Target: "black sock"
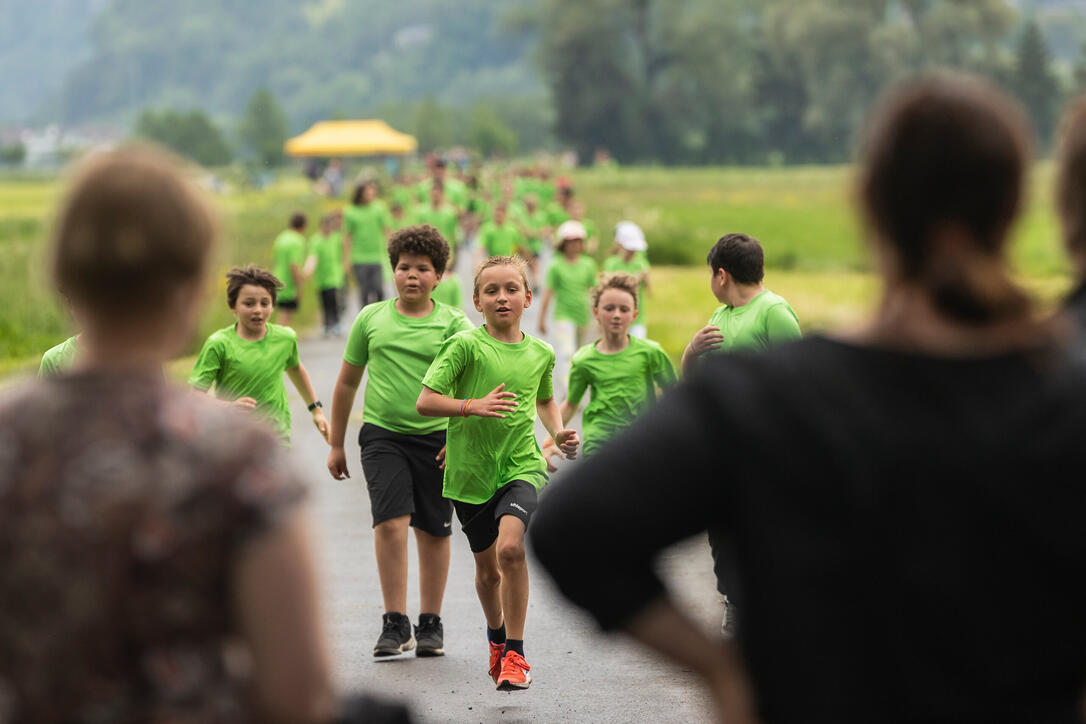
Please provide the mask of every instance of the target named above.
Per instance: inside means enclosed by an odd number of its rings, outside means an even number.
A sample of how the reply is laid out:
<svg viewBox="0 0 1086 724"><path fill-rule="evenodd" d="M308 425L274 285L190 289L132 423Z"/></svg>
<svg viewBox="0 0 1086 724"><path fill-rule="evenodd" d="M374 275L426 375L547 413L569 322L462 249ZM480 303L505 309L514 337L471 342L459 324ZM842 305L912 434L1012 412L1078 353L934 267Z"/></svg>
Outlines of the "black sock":
<svg viewBox="0 0 1086 724"><path fill-rule="evenodd" d="M489 642L496 644L505 644L507 640L506 637L506 631L504 623L499 629L492 629L487 626L487 637Z"/></svg>
<svg viewBox="0 0 1086 724"><path fill-rule="evenodd" d="M523 657L524 653L523 640L513 639L510 638L506 640L506 654L510 651L514 651Z"/></svg>

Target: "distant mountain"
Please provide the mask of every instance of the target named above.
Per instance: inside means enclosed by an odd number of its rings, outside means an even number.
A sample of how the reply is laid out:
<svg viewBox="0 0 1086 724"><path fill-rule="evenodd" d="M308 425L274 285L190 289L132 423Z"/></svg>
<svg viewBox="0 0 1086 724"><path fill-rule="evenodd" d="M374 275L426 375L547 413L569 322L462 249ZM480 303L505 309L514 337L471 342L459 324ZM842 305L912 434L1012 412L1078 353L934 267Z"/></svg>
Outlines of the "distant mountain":
<svg viewBox="0 0 1086 724"><path fill-rule="evenodd" d="M105 6L109 0L0 0L0 83L0 122L24 121L30 118L48 96L60 87L67 73L90 54L89 31L92 20Z"/></svg>
<svg viewBox="0 0 1086 724"><path fill-rule="evenodd" d="M469 102L477 98L542 93L542 82L517 37L501 31L503 13L525 0L309 0L0 0L5 19L0 31L0 101L0 121L128 122L144 106L201 107L220 117L237 115L255 88L269 87L289 114L294 130L326 116L361 116L380 107L432 96L445 103Z"/></svg>

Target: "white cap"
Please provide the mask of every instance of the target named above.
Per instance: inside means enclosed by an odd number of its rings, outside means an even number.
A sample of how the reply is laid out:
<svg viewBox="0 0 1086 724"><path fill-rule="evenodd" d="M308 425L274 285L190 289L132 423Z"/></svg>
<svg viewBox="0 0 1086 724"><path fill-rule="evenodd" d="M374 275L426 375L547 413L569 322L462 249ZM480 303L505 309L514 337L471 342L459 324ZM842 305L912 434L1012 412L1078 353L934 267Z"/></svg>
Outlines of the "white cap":
<svg viewBox="0 0 1086 724"><path fill-rule="evenodd" d="M567 220L558 227L555 234L555 241L560 244L563 241L571 239L579 239L583 240L587 238L587 232L582 222L575 220Z"/></svg>
<svg viewBox="0 0 1086 724"><path fill-rule="evenodd" d="M638 252L647 250L647 243L642 229L636 224L630 221L620 221L615 228L615 240L623 249Z"/></svg>

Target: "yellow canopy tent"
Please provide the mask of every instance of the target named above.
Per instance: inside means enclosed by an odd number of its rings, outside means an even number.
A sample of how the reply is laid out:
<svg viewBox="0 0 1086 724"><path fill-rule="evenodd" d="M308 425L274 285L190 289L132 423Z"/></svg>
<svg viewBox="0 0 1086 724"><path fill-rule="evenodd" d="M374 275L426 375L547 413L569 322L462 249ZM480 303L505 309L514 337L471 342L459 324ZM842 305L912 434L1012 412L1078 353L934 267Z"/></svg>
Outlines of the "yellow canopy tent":
<svg viewBox="0 0 1086 724"><path fill-rule="evenodd" d="M293 157L381 156L410 154L417 149L417 140L413 136L396 131L381 119L363 120L326 121L317 123L304 133L288 140L284 146L285 152Z"/></svg>

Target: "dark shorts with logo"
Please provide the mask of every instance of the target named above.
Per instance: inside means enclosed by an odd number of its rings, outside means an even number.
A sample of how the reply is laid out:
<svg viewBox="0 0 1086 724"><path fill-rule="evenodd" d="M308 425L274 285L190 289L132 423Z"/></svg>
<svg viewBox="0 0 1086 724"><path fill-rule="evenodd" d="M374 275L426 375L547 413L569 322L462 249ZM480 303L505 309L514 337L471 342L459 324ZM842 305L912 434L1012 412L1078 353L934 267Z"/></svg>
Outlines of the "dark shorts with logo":
<svg viewBox="0 0 1086 724"><path fill-rule="evenodd" d="M367 423L360 430L361 461L370 498L374 526L393 518L410 515L410 525L433 536L444 537L451 535L452 503L442 497L443 473L435 457L445 444L446 436L445 431L419 435L407 435Z"/></svg>
<svg viewBox="0 0 1086 724"><path fill-rule="evenodd" d="M287 300L278 299L275 305L282 310L295 311L299 309L299 304L297 299Z"/></svg>
<svg viewBox="0 0 1086 724"><path fill-rule="evenodd" d="M523 480L515 480L498 489L492 498L485 503L475 504L458 501L452 501L457 516L468 539L470 548L473 553L479 553L489 548L498 538L500 518L507 515L519 518L527 526L538 505L538 492L535 486Z"/></svg>

